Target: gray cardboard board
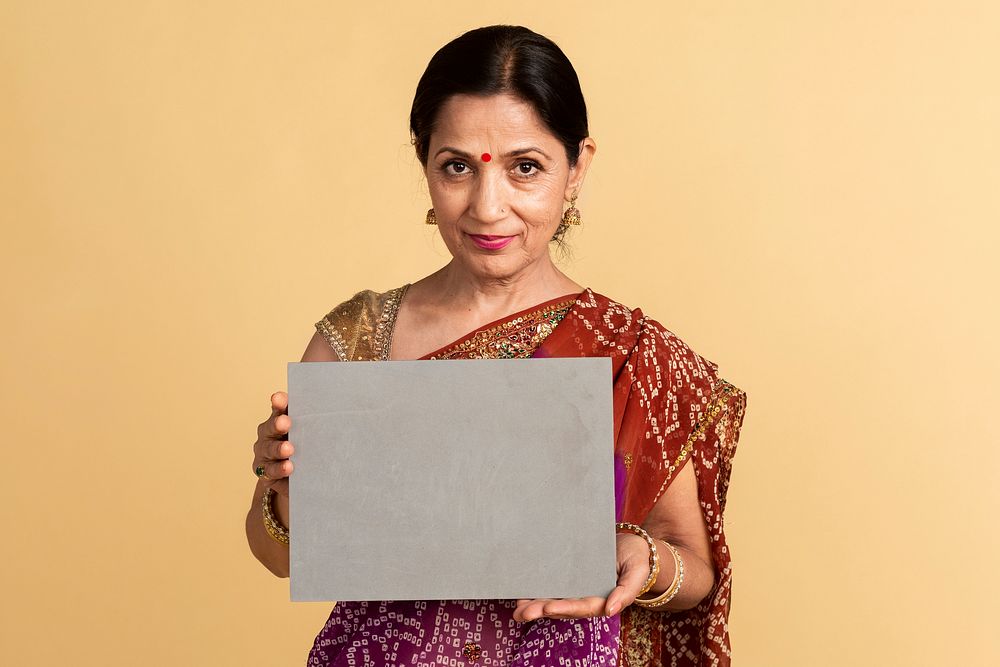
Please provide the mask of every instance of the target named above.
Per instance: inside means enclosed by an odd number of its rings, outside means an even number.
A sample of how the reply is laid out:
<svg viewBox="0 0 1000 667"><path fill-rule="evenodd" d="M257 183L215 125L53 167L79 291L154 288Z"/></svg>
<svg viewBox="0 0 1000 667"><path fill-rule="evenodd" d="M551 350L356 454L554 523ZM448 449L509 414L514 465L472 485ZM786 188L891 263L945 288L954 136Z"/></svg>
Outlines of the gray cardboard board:
<svg viewBox="0 0 1000 667"><path fill-rule="evenodd" d="M616 582L611 359L601 357L500 360L329 362L289 362L288 369L290 440L296 446L290 483L290 588L292 601L462 599L493 599L608 596Z"/></svg>

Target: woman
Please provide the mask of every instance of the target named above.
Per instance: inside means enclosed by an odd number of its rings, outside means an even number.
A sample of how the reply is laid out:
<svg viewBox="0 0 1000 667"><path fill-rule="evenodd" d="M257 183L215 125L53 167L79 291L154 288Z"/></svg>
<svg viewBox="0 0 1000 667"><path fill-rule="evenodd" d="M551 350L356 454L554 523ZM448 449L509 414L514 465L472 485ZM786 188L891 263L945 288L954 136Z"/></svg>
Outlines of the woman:
<svg viewBox="0 0 1000 667"><path fill-rule="evenodd" d="M731 565L722 522L729 471L743 417L745 393L720 378L715 364L698 355L658 322L573 281L555 266L548 250L580 216L574 205L597 147L588 132L586 108L575 70L553 42L521 26L491 26L468 32L438 50L418 84L410 118L413 143L425 172L433 206L426 221L437 226L453 260L426 278L382 293L363 290L318 321L302 361L609 356L614 370L618 586L606 599L343 602L336 604L309 655L309 665L397 664L566 665L725 665L731 661L727 631ZM271 395L271 415L259 426L253 467L259 478L247 520L248 541L255 556L277 576L288 576L288 478L293 469L286 393Z"/></svg>

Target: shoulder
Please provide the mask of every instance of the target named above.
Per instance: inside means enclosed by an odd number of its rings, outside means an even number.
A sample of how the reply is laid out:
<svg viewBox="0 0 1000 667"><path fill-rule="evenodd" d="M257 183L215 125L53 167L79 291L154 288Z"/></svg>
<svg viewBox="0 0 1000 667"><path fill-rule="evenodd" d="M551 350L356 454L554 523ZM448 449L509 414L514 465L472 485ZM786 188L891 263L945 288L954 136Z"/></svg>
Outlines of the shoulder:
<svg viewBox="0 0 1000 667"><path fill-rule="evenodd" d="M656 320L647 319L645 324L651 338L666 349L666 353L657 356L666 360L668 373L664 381L673 395L677 397L676 413L684 425L683 432L687 433L685 445L680 454L681 458L691 449L699 448L702 456L718 463L720 475L717 490L721 506L725 506L730 470L743 423L747 402L746 393L720 374L718 364L697 353L683 340Z"/></svg>
<svg viewBox="0 0 1000 667"><path fill-rule="evenodd" d="M330 325L341 324L346 324L355 320L367 310L373 309L379 295L376 291L365 289L356 293L348 299L339 303L329 310L316 324L317 328L324 324Z"/></svg>
<svg viewBox="0 0 1000 667"><path fill-rule="evenodd" d="M657 320L645 317L643 326L652 346L659 348L654 355L667 370L665 381L679 398L681 403L688 403L688 409L696 433L712 424L721 424L732 430L728 439L735 447L747 402L746 393L740 388L721 375L718 364L695 351L690 345Z"/></svg>
<svg viewBox="0 0 1000 667"><path fill-rule="evenodd" d="M657 348L658 356L669 362L671 371L679 369L687 372L693 378L703 378L713 384L718 375L718 364L695 351L687 342L659 321L650 317L643 316L643 335L649 339L648 344Z"/></svg>
<svg viewBox="0 0 1000 667"><path fill-rule="evenodd" d="M720 376L718 364L692 347L688 342L660 321L644 313L641 308L627 306L616 300L588 290L583 305L591 310L595 318L599 319L608 330L615 332L631 331L633 347L631 357L634 373L647 376L656 384L669 387L674 393L702 406L708 405L711 398L721 392L734 390L742 393Z"/></svg>
<svg viewBox="0 0 1000 667"><path fill-rule="evenodd" d="M643 347L646 355L654 355L660 360L681 364L690 368L699 375L716 375L718 370L718 365L699 354L679 336L659 321L648 315L640 308L627 306L620 302L587 289L577 302L577 309L596 322L604 329L616 333L630 330L634 333L636 345Z"/></svg>
<svg viewBox="0 0 1000 667"><path fill-rule="evenodd" d="M366 289L357 292L348 299L334 306L319 320L314 324L317 331L332 347L340 360L345 361L359 358L370 358L375 351L377 333L387 317L394 317L400 299L409 284L382 292Z"/></svg>

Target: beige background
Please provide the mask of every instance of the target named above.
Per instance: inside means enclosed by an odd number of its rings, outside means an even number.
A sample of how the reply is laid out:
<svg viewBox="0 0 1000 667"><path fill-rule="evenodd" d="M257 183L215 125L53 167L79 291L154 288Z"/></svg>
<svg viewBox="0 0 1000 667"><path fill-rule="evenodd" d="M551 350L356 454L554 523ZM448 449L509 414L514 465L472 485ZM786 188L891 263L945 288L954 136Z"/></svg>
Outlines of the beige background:
<svg viewBox="0 0 1000 667"><path fill-rule="evenodd" d="M301 665L329 606L288 603L287 581L275 579L248 553L242 525L252 490L251 445L271 392L284 388L286 361L298 360L319 316L361 288L387 289L418 278L446 262L447 250L422 219L430 200L405 130L413 89L433 51L468 28L499 22L526 24L560 43L580 73L599 150L578 205L585 219L563 264L573 278L658 318L749 393L749 409L735 467L727 524L736 566L731 633L738 665L987 665L1000 660L995 623L998 485L996 254L1000 216L1000 89L997 85L999 7L995 2L811 2L503 3L503 10L457 3L336 3L0 1L0 186L4 475L0 663L12 665Z"/></svg>

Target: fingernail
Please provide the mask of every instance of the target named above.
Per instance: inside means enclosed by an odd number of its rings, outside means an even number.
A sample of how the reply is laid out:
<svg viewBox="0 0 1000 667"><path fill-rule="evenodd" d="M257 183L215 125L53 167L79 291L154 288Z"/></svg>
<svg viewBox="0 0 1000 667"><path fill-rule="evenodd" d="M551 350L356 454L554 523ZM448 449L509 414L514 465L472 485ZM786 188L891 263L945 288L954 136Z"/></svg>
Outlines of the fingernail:
<svg viewBox="0 0 1000 667"><path fill-rule="evenodd" d="M612 616L613 615L617 612L619 605L615 603L610 606L608 616Z"/></svg>

